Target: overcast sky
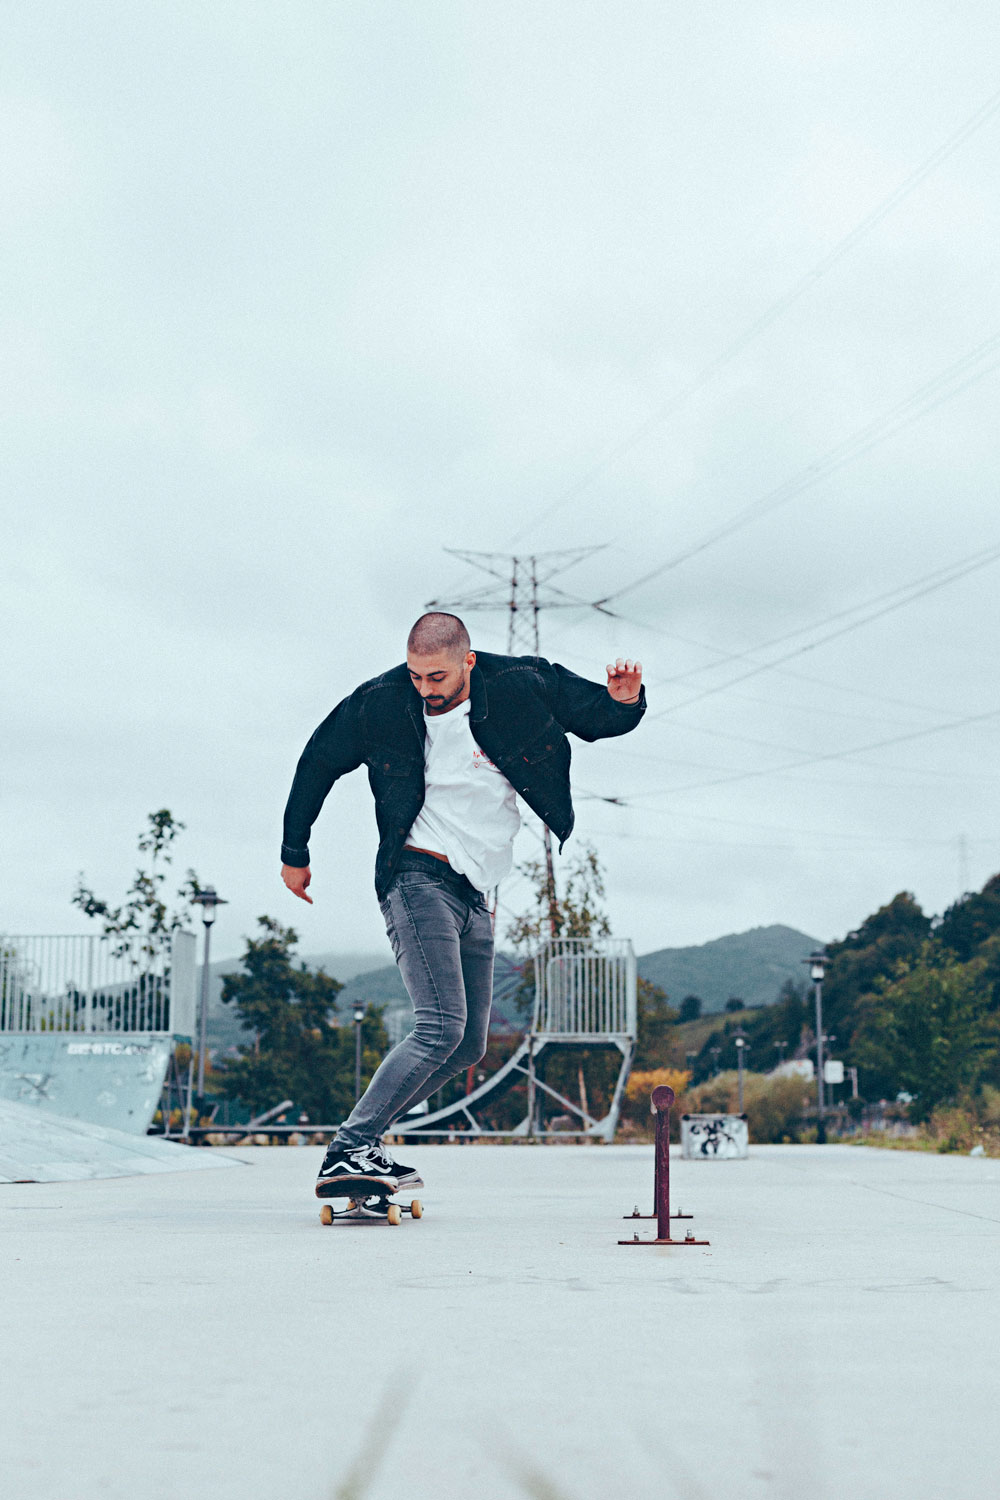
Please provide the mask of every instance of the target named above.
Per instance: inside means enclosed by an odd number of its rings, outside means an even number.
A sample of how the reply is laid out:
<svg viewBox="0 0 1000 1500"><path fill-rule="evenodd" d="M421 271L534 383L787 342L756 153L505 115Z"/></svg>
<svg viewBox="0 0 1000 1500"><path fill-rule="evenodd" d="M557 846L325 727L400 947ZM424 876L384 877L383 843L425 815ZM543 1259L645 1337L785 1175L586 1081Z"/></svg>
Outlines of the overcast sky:
<svg viewBox="0 0 1000 1500"><path fill-rule="evenodd" d="M556 582L583 601L610 597L614 618L581 607L542 615L542 653L596 678L614 653L641 657L650 695L646 722L628 739L575 750L578 832L605 861L614 930L645 951L780 921L829 940L905 888L934 913L1000 867L1000 689L996 673L1000 530L997 489L1000 263L1000 12L988 0L680 5L670 0L312 3L5 0L0 13L0 339L4 505L0 677L4 721L0 930L86 931L70 900L78 872L118 900L135 868L135 838L149 811L166 806L187 824L176 858L227 897L214 951L234 954L262 912L294 923L306 951L384 946L371 878L377 836L363 773L335 787L312 839L315 907L296 902L279 883L280 818L297 755L315 726L355 684L402 659L407 628L428 599L460 600L487 581L443 548L525 553L604 545ZM469 616L475 646L506 649L500 612ZM875 618L916 582L951 580ZM515 879L500 895L508 910L525 894Z"/></svg>

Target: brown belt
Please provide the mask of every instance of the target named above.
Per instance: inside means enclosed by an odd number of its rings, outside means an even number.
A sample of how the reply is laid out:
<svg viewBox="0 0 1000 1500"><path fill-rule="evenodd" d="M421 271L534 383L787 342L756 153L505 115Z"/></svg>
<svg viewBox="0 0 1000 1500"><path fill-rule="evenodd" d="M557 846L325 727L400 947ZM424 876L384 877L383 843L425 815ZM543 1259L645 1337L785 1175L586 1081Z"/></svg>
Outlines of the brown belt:
<svg viewBox="0 0 1000 1500"><path fill-rule="evenodd" d="M404 849L429 855L441 861L446 864L449 864L447 857L439 852L406 844Z"/></svg>

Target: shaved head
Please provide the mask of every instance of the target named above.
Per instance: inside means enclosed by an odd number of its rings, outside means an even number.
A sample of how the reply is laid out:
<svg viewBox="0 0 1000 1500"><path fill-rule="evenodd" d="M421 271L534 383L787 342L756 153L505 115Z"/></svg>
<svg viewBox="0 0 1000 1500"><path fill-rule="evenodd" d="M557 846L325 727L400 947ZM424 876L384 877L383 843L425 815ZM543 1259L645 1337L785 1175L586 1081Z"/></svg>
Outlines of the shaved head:
<svg viewBox="0 0 1000 1500"><path fill-rule="evenodd" d="M454 615L442 612L428 612L421 616L412 627L407 640L407 655L422 658L443 656L458 661L469 652L471 643L468 631L461 619Z"/></svg>

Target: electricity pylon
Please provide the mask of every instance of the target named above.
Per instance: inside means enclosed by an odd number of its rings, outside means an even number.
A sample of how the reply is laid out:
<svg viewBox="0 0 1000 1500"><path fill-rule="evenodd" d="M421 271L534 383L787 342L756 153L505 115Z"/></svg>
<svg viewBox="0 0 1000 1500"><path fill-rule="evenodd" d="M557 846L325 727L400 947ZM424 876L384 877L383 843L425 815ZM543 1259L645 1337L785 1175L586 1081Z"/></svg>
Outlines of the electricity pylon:
<svg viewBox="0 0 1000 1500"><path fill-rule="evenodd" d="M539 615L542 609L588 607L610 615L599 603L571 596L549 581L602 548L602 545L525 555L445 549L448 553L493 576L498 581L459 599L448 602L433 599L426 608L461 612L506 609L508 613L507 654L540 655ZM558 934L558 912L550 829L542 822L546 870L546 889L552 937Z"/></svg>

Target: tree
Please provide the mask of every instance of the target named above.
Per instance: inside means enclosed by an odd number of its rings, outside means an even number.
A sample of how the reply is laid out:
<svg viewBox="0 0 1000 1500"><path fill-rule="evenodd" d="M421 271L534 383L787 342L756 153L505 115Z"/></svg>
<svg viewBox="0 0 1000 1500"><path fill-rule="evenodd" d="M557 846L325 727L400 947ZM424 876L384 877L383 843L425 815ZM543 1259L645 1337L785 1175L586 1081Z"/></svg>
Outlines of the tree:
<svg viewBox="0 0 1000 1500"><path fill-rule="evenodd" d="M931 920L923 912L910 892L899 893L843 939L827 945L826 952L831 961L823 987L824 1028L840 1037L842 1047L853 1029L855 1009L862 996L871 993L877 981L893 974L900 963L916 960L931 931Z"/></svg>
<svg viewBox="0 0 1000 1500"><path fill-rule="evenodd" d="M735 996L730 996L725 1003L725 1011L731 1013L741 1011L745 1008L745 1003L742 998Z"/></svg>
<svg viewBox="0 0 1000 1500"><path fill-rule="evenodd" d="M611 935L610 922L601 904L605 898L604 876L596 850L590 845L583 845L567 868L561 896L556 889L554 906L550 908L550 895L545 862L540 859L525 862L517 868L530 882L532 889L532 904L527 913L515 918L508 928L507 935L518 950L532 949L550 936L573 938ZM552 911L556 931L552 933Z"/></svg>
<svg viewBox="0 0 1000 1500"><path fill-rule="evenodd" d="M992 936L1000 931L1000 875L994 875L986 883L980 893L967 893L947 910L935 929L935 937L942 946L952 951L961 963L970 960L978 948Z"/></svg>
<svg viewBox="0 0 1000 1500"><path fill-rule="evenodd" d="M224 976L222 1002L235 1005L244 1026L256 1033L254 1042L240 1048L240 1058L227 1061L218 1069L225 1097L239 1100L256 1114L288 1097L317 1123L337 1123L349 1113L354 1103L355 1043L352 1028L334 1024L336 998L343 985L322 970L310 971L304 963L293 964L293 950L299 939L295 931L264 915L257 920L262 936L247 939L242 962L244 972ZM369 1004L362 1025L362 1087L366 1085L389 1044L380 1011Z"/></svg>
<svg viewBox="0 0 1000 1500"><path fill-rule="evenodd" d="M776 1014L769 1035L766 1029L768 1015L766 1011L759 1024L750 1023L753 1029L776 1050L787 1051L793 1056L802 1046L807 1023L806 983L786 978L779 992L775 1007Z"/></svg>
<svg viewBox="0 0 1000 1500"><path fill-rule="evenodd" d="M989 991L982 983L983 959L967 965L944 961L932 942L925 943L916 961L901 964L894 978L879 980L873 993L862 999L853 1039L854 1053L859 1065L873 1075L876 1087L890 1096L903 1090L915 1096L910 1115L916 1120L927 1119L937 1105L971 1088L979 1081L997 1041L996 1017L989 1012Z"/></svg>
<svg viewBox="0 0 1000 1500"><path fill-rule="evenodd" d="M507 929L507 936L521 955L521 980L515 999L518 1010L525 1016L531 1011L534 1001L534 975L531 960L539 945L551 936L551 911L555 913L556 936L567 938L603 937L611 934L610 922L601 905L605 897L603 872L595 848L584 844L567 868L562 895L556 890L554 906L550 902L550 891L545 863L542 859L527 861L516 868L529 881L532 889L531 904L527 912L514 918Z"/></svg>
<svg viewBox="0 0 1000 1500"><path fill-rule="evenodd" d="M690 994L682 1000L679 1011L679 1022L684 1023L699 1019L702 1013L703 1003L700 997Z"/></svg>
<svg viewBox="0 0 1000 1500"><path fill-rule="evenodd" d="M149 827L138 835L138 851L150 856L147 868L139 868L122 904L115 908L96 896L85 883L82 871L72 901L89 917L101 919L104 936L118 938L115 953L120 956L130 950L132 934L141 934L140 952L152 961L162 950L175 930L188 928L190 920L189 910L182 908L170 911L163 897L162 889L167 877L161 866L172 863L172 845L185 825L174 818L169 810L164 808L147 816ZM185 880L177 892L177 899L189 904L201 890L195 871L189 869Z"/></svg>
<svg viewBox="0 0 1000 1500"><path fill-rule="evenodd" d="M637 1012L637 1043L634 1068L644 1070L674 1066L678 1063L675 1055L674 1028L678 1019L678 1012L669 1005L667 994L662 988L642 978L638 979Z"/></svg>
<svg viewBox="0 0 1000 1500"><path fill-rule="evenodd" d="M806 1009L803 997L805 985L790 978L784 982L774 1004L757 1009L745 1020L746 1053L752 1055L765 1070L777 1063L786 1051L792 1056L802 1048L805 1039ZM719 1066L734 1070L738 1064L735 1043L738 1028L733 1018L737 1009L734 1005L732 1012L706 1036L693 1064L694 1082L699 1084L713 1076Z"/></svg>

